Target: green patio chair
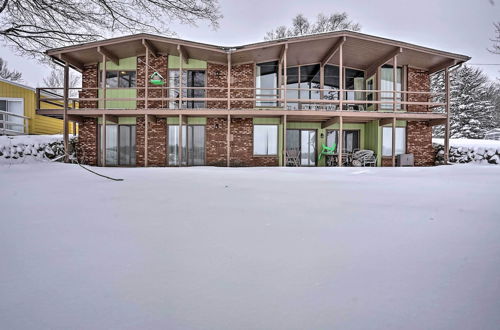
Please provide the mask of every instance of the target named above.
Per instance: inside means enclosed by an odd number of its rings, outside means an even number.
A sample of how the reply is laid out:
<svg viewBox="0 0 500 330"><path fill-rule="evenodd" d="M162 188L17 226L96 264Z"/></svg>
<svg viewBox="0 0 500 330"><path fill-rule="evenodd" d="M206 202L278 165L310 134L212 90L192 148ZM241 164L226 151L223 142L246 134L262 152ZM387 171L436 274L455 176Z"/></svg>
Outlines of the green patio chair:
<svg viewBox="0 0 500 330"><path fill-rule="evenodd" d="M336 143L333 143L332 147L328 147L327 145L323 144L322 145L322 150L319 155L318 161L320 161L323 155L326 156L328 156L335 155L336 147L337 146Z"/></svg>

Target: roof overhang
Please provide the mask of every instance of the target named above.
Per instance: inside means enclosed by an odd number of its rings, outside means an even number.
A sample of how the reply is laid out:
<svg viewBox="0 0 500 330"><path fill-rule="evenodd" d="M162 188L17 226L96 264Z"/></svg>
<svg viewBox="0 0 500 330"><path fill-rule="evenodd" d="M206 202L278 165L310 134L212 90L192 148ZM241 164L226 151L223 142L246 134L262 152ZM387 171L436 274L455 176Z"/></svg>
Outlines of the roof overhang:
<svg viewBox="0 0 500 330"><path fill-rule="evenodd" d="M231 52L231 61L233 65L271 61L280 59L283 53L284 45L287 45L287 62L288 66L318 63L339 64L339 52L335 52L332 56L328 56L336 46L342 43L343 49L343 66L365 70L369 70L373 64L385 60L390 55L396 52L398 56L398 65L406 65L424 70L432 73L468 61L470 57L463 55L447 52L398 41L350 31L338 31L291 38L268 41L233 47L225 47L147 34L132 35L50 50L45 53L57 61L66 62L73 67L81 70L85 65L94 64L101 61L104 53L109 58L114 59L145 55L146 48L160 54L179 55L181 49L186 57L222 64L227 63L227 54Z"/></svg>

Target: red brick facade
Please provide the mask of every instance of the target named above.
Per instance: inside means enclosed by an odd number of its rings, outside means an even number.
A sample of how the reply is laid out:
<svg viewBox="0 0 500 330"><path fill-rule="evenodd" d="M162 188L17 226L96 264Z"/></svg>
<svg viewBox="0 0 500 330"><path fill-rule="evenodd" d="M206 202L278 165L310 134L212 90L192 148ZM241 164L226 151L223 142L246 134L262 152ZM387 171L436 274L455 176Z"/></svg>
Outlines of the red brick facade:
<svg viewBox="0 0 500 330"><path fill-rule="evenodd" d="M249 89L237 89L240 88L254 88L254 68L253 64L244 64L242 65L236 65L231 67L231 98L253 98L254 94L253 90ZM211 89L207 91L208 98L227 98L227 66L218 64L208 63L206 72L207 78L207 86L221 88L219 89ZM253 101L231 101L231 109L253 108ZM227 101L209 101L207 104L207 108L227 109Z"/></svg>
<svg viewBox="0 0 500 330"><path fill-rule="evenodd" d="M432 147L432 127L426 122L417 122L411 121L407 123L407 135L406 140L408 153L414 153L415 166L430 166L434 164L434 160L435 154ZM412 68L408 68L408 82L407 80L408 91L430 91L430 81L428 72ZM428 101L426 94L409 94L408 101L420 102L424 102ZM408 105L407 112L428 112L432 110L427 107L416 105Z"/></svg>
<svg viewBox="0 0 500 330"><path fill-rule="evenodd" d="M80 122L79 128L78 143L77 147L78 159L80 163L90 165L97 165L97 159L98 155L97 150L97 120L90 118L85 118L81 124Z"/></svg>
<svg viewBox="0 0 500 330"><path fill-rule="evenodd" d="M149 61L148 76L152 75L154 73L153 68L167 81L167 83L162 86L157 86L150 83L148 78L148 98L167 98L169 93L168 89L160 87L167 87L168 85L168 56L162 55L156 57L150 56ZM137 59L137 72L136 76L138 89L137 92L137 98L145 98L145 83L146 65L145 56L139 56ZM168 108L168 102L164 101L154 101L148 100L148 108ZM145 101L137 101L137 109L143 109L144 107Z"/></svg>
<svg viewBox="0 0 500 330"><path fill-rule="evenodd" d="M93 65L85 66L82 72L82 86L83 90L79 92L79 98L98 98L98 89L88 89L91 88L98 88L98 71L97 64ZM81 101L79 107L82 108L98 108L98 101Z"/></svg>

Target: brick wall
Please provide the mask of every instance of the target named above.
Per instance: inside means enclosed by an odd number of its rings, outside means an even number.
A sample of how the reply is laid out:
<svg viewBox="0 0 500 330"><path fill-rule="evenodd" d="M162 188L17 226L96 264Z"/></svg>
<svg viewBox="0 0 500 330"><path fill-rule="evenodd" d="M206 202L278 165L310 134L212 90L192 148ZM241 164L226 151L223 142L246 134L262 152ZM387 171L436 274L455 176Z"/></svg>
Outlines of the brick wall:
<svg viewBox="0 0 500 330"><path fill-rule="evenodd" d="M148 76L154 73L155 69L166 81L168 78L168 56L161 55L157 57L150 56L149 61ZM145 56L137 56L137 74L136 76L138 88L145 87L146 61ZM148 77L148 98L168 98L168 89L160 89L161 86L157 86L150 83ZM148 101L148 108L168 108L168 102L164 101ZM145 95L145 89L138 89L137 94L138 98L143 98ZM137 108L142 109L144 108L145 101L137 101ZM167 83L163 85L163 87L168 87Z"/></svg>
<svg viewBox="0 0 500 330"><path fill-rule="evenodd" d="M212 166L227 166L227 145L226 141L227 125L227 118L207 118L207 122L205 127L206 165Z"/></svg>
<svg viewBox="0 0 500 330"><path fill-rule="evenodd" d="M412 121L407 123L407 153L414 153L415 166L430 166L434 165L434 161L435 155L432 145L432 126L430 126L428 122L418 121Z"/></svg>
<svg viewBox="0 0 500 330"><path fill-rule="evenodd" d="M207 76L207 86L212 87L219 87L220 89L207 90L207 97L212 98L227 98L227 66L219 64L208 63L206 72ZM244 64L242 65L236 65L231 68L231 88L254 88L254 69L253 64ZM254 90L243 90L231 89L231 98L253 98L254 94ZM248 108L253 108L253 101L231 101L231 108L235 109ZM207 104L207 108L227 109L227 101L209 101Z"/></svg>
<svg viewBox="0 0 500 330"><path fill-rule="evenodd" d="M89 65L84 67L82 71L82 86L83 90L79 92L79 98L98 98L98 89L89 90L85 88L98 88L98 69L97 64L93 65ZM98 108L98 101L81 101L79 105L80 108Z"/></svg>
<svg viewBox="0 0 500 330"><path fill-rule="evenodd" d="M250 118L231 118L231 132L233 139L231 142L231 166L279 166L279 161L278 156L253 156L253 120ZM208 118L206 128L206 164L210 166L226 166L227 162L226 136L227 130L227 118Z"/></svg>
<svg viewBox="0 0 500 330"><path fill-rule="evenodd" d="M97 119L89 118L85 118L79 127L79 132L77 149L79 161L84 164L91 165L97 165L97 125Z"/></svg>
<svg viewBox="0 0 500 330"><path fill-rule="evenodd" d="M406 139L407 143L407 153L414 153L415 165L418 166L430 166L434 164L434 154L432 146L432 128L428 122L417 122L411 121L407 123L407 135ZM428 72L412 68L408 68L408 91L430 91L430 81ZM407 109L410 112L429 112L432 110L425 106L413 105L409 105ZM428 101L427 95L409 94L408 101L420 102L424 102Z"/></svg>
<svg viewBox="0 0 500 330"><path fill-rule="evenodd" d="M148 166L166 166L167 137L166 132L167 127L165 118L158 118L153 122L149 121L148 128ZM136 166L141 167L145 166L144 150L145 148L145 120L144 116L136 117Z"/></svg>

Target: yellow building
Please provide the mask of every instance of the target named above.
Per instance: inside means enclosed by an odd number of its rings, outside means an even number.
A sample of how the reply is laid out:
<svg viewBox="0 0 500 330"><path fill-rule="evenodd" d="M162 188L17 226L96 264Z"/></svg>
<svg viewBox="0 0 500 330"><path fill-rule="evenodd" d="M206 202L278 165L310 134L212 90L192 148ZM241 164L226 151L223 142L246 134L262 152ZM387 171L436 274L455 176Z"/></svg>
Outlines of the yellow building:
<svg viewBox="0 0 500 330"><path fill-rule="evenodd" d="M0 135L38 134L63 134L63 121L58 119L36 114L36 89L25 85L0 78ZM46 108L63 107L61 102L41 102L40 108ZM73 132L73 123L69 122L69 133ZM44 97L51 97L47 93Z"/></svg>

